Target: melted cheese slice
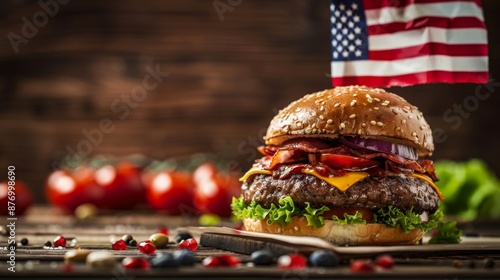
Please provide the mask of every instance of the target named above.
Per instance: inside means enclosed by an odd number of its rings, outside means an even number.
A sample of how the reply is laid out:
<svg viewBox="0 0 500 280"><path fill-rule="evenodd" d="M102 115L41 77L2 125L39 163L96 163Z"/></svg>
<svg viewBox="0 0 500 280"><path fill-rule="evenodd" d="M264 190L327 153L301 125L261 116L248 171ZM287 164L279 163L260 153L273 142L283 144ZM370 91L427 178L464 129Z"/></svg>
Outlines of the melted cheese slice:
<svg viewBox="0 0 500 280"><path fill-rule="evenodd" d="M255 167L253 167L245 173L245 174L238 180L242 182L246 180L251 176L255 174L271 175L273 173L270 171L266 170Z"/></svg>
<svg viewBox="0 0 500 280"><path fill-rule="evenodd" d="M304 169L301 173L312 175L326 182L342 191L346 191L350 187L356 183L364 179L370 175L365 172L348 172L346 175L338 177L326 177L322 176L315 171L311 169ZM425 175L417 173L415 173L410 176L426 181L436 192L441 200L445 200L442 194L431 178ZM252 175L257 174L272 175L271 171L262 169L255 167L253 167L243 175L239 180L244 181L248 179Z"/></svg>
<svg viewBox="0 0 500 280"><path fill-rule="evenodd" d="M315 171L311 169L303 169L303 173L312 175L322 180L326 181L326 182L342 191L345 191L353 185L369 176L369 174L365 172L347 172L344 176L334 177L325 177L319 174Z"/></svg>

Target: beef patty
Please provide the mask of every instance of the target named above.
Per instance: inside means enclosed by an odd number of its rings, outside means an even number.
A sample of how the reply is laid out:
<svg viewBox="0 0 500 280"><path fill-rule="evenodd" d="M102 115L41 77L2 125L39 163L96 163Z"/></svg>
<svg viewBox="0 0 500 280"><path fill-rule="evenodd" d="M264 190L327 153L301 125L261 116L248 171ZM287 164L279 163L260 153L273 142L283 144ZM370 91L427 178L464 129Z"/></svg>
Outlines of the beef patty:
<svg viewBox="0 0 500 280"><path fill-rule="evenodd" d="M320 207L325 205L331 208L363 208L374 210L392 205L403 210L412 208L416 212L426 211L433 213L438 207L439 198L435 190L426 182L417 178L403 175L395 176L388 176L380 180L369 177L353 185L344 192L314 176L306 174L295 174L285 179L273 179L271 175L256 174L243 182L242 191L246 203L250 203L254 200L264 207L269 208L272 203L277 204L280 198L290 196L296 204L302 207L306 207L305 202L309 202L314 207Z"/></svg>

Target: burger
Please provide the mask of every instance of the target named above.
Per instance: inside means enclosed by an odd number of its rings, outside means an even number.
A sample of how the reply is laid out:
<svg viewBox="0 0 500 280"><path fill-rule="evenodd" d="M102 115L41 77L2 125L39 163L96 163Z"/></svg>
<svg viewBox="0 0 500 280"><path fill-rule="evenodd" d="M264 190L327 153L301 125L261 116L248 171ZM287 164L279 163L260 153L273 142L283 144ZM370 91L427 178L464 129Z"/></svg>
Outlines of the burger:
<svg viewBox="0 0 500 280"><path fill-rule="evenodd" d="M432 155L434 148L431 129L420 111L400 96L381 89L361 86L335 87L335 88L309 94L287 106L273 118L264 137L265 145L257 148L262 155L242 178L242 195L238 198L233 198L232 209L235 216L241 219L246 230L256 232L324 238L338 245L404 245L417 243L425 232L435 228L442 215L438 204L444 199L434 182L438 180L431 160L420 158Z"/></svg>

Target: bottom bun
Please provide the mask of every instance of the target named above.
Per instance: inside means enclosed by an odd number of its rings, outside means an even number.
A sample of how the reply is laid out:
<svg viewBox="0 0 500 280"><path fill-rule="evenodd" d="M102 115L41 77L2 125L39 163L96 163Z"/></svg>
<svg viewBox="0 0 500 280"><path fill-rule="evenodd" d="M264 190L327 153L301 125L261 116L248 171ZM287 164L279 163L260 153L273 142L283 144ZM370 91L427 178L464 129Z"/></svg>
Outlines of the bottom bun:
<svg viewBox="0 0 500 280"><path fill-rule="evenodd" d="M277 222L271 225L267 225L266 220L252 219L244 219L243 223L247 231L255 232L279 234L286 235L320 237L340 246L351 245L365 246L376 245L414 245L421 239L424 233L422 229L415 229L405 233L401 228L389 228L382 224L370 224L362 225L358 224L354 225L340 225L336 222L325 219L325 225L316 229L307 225L307 219L303 217L293 217L292 222L284 226L280 226Z"/></svg>

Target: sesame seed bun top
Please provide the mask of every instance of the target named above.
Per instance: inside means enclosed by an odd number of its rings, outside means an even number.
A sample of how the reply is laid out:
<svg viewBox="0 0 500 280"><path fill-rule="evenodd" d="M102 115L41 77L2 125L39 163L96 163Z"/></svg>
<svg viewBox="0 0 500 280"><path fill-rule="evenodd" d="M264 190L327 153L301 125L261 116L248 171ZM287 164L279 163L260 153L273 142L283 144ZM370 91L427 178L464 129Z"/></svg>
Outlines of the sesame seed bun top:
<svg viewBox="0 0 500 280"><path fill-rule="evenodd" d="M416 148L419 156L427 156L432 154L434 147L431 129L418 109L399 96L381 89L362 86L348 86L346 87L338 87L310 94L293 102L277 114L271 122L264 139L267 145L279 145L290 139L306 137L335 139L341 136L359 136L365 138L372 138L405 145Z"/></svg>

